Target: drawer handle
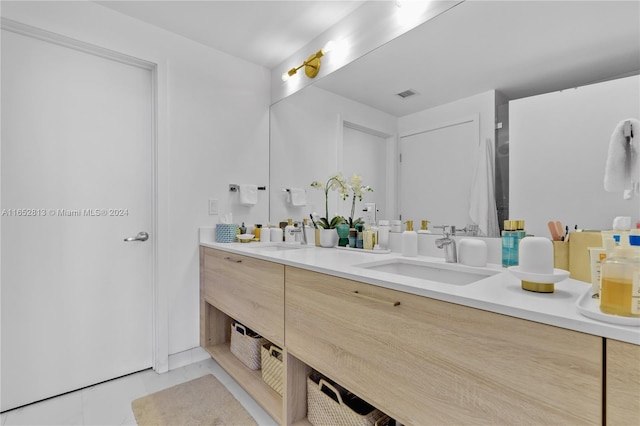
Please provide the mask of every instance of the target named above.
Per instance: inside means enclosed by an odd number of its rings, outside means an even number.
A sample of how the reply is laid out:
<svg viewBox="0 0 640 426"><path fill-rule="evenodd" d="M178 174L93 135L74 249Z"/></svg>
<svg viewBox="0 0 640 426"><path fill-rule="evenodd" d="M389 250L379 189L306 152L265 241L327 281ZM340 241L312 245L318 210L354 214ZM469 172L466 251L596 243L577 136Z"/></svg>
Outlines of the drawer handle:
<svg viewBox="0 0 640 426"><path fill-rule="evenodd" d="M225 257L224 259L231 262L237 263L241 263L243 261L238 259L233 259L230 257Z"/></svg>
<svg viewBox="0 0 640 426"><path fill-rule="evenodd" d="M400 301L392 301L379 298L367 295L360 293L357 290L352 293L358 297L373 301L380 303L389 304L395 307L400 305Z"/></svg>

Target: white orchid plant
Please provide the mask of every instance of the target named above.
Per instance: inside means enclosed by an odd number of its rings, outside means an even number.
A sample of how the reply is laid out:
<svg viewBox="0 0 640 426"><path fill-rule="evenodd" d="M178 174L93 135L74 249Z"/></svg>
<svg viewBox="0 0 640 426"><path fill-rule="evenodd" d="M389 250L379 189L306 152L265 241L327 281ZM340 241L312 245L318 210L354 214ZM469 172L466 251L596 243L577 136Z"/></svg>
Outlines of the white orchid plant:
<svg viewBox="0 0 640 426"><path fill-rule="evenodd" d="M318 181L311 182L311 187L323 190L325 194L325 217L321 218L314 222L316 225L326 229L332 229L343 223L348 223L350 228L354 228L356 224L363 222L362 218L354 219L356 200L362 201L364 192L372 192L373 190L370 186L362 184L362 177L354 173L347 184L341 173L337 173L329 177L325 185ZM329 221L328 206L328 195L330 190L338 191L343 200L349 199L350 193L352 197L351 216L347 219L341 216L335 216Z"/></svg>
<svg viewBox="0 0 640 426"><path fill-rule="evenodd" d="M323 190L325 195L325 217L319 218L317 222L314 219L314 224L325 229L335 229L340 224L345 220L340 216L336 215L331 219L329 219L328 206L328 195L330 190L339 191L340 194L343 200L347 199L349 195L349 187L345 181L341 173L337 173L329 177L329 178L324 185L319 181L312 182L310 186L317 189Z"/></svg>
<svg viewBox="0 0 640 426"><path fill-rule="evenodd" d="M351 214L348 219L343 218L343 220L349 224L350 228L354 228L358 223L362 223L363 221L361 217L354 219L355 214L355 210L356 198L360 201L362 201L364 192L372 192L373 190L370 186L362 184L362 176L355 174L353 174L350 179L349 185L349 190L352 194L352 201Z"/></svg>

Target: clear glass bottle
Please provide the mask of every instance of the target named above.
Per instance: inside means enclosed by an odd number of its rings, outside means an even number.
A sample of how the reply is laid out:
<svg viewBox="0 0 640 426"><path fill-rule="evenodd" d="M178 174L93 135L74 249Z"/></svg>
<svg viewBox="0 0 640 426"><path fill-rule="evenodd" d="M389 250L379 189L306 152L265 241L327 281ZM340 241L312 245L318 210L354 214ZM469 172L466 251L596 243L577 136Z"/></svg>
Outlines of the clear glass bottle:
<svg viewBox="0 0 640 426"><path fill-rule="evenodd" d="M356 248L358 248L362 249L364 245L363 236L364 226L362 223L358 223L355 227L356 231Z"/></svg>
<svg viewBox="0 0 640 426"><path fill-rule="evenodd" d="M504 229L502 232L502 267L518 266L518 256L519 254L518 249L519 241L518 222L514 220L504 220Z"/></svg>
<svg viewBox="0 0 640 426"><path fill-rule="evenodd" d="M372 250L374 245L374 236L373 231L370 225L367 225L363 233L363 249L370 250Z"/></svg>
<svg viewBox="0 0 640 426"><path fill-rule="evenodd" d="M601 271L600 309L603 313L623 316L640 317L640 235L631 235L628 239L631 244L626 243L626 239L621 239L620 245L614 248L602 264Z"/></svg>

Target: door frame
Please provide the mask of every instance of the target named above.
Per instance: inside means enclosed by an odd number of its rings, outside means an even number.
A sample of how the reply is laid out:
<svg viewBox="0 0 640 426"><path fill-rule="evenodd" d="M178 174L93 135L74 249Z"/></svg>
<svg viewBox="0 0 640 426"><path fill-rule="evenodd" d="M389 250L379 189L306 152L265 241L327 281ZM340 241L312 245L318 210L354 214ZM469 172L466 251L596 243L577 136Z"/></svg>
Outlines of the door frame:
<svg viewBox="0 0 640 426"><path fill-rule="evenodd" d="M0 17L0 29L8 31L82 52L147 70L151 72L151 111L152 115L151 122L152 153L151 164L151 195L152 199L151 214L151 237L149 242L152 246L152 303L152 368L158 373L168 372L168 327L163 325L168 325L168 306L166 298L166 292L160 287L159 261L158 208L159 204L158 189L158 168L159 163L158 154L158 109L159 87L158 80L159 68L157 63L152 62L111 50L89 43L35 27L2 17ZM0 237L2 231L0 226Z"/></svg>
<svg viewBox="0 0 640 426"><path fill-rule="evenodd" d="M344 129L347 128L369 134L385 140L386 150L386 173L385 177L386 185L386 201L384 207L387 217L391 218L395 218L397 213L396 209L397 201L397 165L395 159L397 156L397 135L388 133L371 127L367 125L360 124L352 120L345 119L342 114L337 114L337 121L336 165L335 170L343 170L344 162ZM334 195L338 200L338 193ZM348 179L349 175L344 177Z"/></svg>

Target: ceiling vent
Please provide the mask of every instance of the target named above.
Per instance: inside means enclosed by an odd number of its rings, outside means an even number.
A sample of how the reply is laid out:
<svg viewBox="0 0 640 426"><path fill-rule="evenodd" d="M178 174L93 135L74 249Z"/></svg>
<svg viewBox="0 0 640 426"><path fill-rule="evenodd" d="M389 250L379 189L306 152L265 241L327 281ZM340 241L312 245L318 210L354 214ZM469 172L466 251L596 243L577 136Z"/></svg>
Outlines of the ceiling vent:
<svg viewBox="0 0 640 426"><path fill-rule="evenodd" d="M418 94L419 93L412 89L408 89L406 90L396 94L398 96L404 99L405 98Z"/></svg>

